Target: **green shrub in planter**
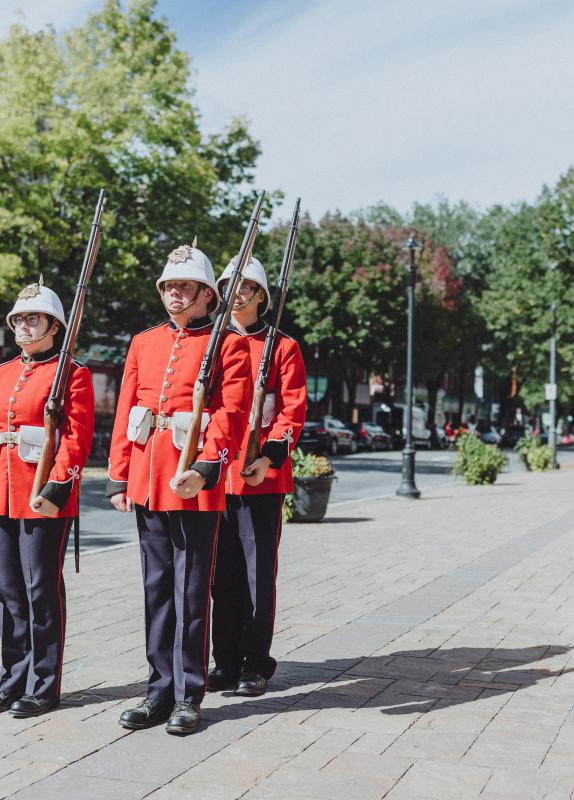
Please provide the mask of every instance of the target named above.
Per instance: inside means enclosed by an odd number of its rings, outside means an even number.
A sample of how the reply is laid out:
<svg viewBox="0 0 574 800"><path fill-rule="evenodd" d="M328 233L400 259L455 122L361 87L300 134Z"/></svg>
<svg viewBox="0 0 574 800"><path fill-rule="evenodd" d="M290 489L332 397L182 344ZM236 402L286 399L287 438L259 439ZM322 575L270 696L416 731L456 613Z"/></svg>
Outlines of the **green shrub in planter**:
<svg viewBox="0 0 574 800"><path fill-rule="evenodd" d="M506 458L495 445L485 445L476 435L469 433L464 433L457 438L456 445L457 452L453 469L454 474L463 476L466 482L471 485L493 484L498 476L506 463Z"/></svg>
<svg viewBox="0 0 574 800"><path fill-rule="evenodd" d="M526 469L530 471L531 467L528 459L528 455L531 449L536 446L534 438L531 436L524 436L518 440L514 448L518 455L520 460Z"/></svg>
<svg viewBox="0 0 574 800"><path fill-rule="evenodd" d="M296 448L291 454L294 484L294 494L286 494L283 510L283 521L288 523L291 519L303 521L306 517L298 498L305 503L305 499L314 493L321 496L324 502L320 503L324 508L317 514L313 514L309 517L309 521L319 520L324 515L332 482L335 478L335 470L328 458L311 453L305 454L300 448Z"/></svg>
<svg viewBox="0 0 574 800"><path fill-rule="evenodd" d="M550 447L539 443L539 445L530 449L527 455L528 463L532 471L545 471L552 468L552 451Z"/></svg>
<svg viewBox="0 0 574 800"><path fill-rule="evenodd" d="M528 436L520 438L516 445L515 449L525 464L528 470L537 471L544 471L552 468L553 464L552 451L547 445L543 445L538 437L534 436Z"/></svg>

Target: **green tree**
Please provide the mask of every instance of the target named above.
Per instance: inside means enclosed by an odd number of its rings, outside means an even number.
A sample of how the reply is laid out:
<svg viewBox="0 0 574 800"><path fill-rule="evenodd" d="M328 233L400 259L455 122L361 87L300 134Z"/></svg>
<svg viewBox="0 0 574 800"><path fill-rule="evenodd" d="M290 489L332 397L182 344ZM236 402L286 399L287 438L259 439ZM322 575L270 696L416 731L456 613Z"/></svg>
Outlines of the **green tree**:
<svg viewBox="0 0 574 800"><path fill-rule="evenodd" d="M193 101L188 56L177 48L173 32L155 14L155 0L131 0L124 12L118 0L106 0L102 10L90 16L84 25L59 37L51 30L34 33L15 25L0 47L0 283L10 298L22 283L43 273L46 283L58 289L69 306L79 270L99 187L105 187L109 200L104 219L104 235L83 330L84 337L110 343L162 315L154 283L171 249L198 236L198 243L212 258L224 261L237 249L254 199L253 172L260 151L243 120L235 119L224 132L202 138Z"/></svg>
<svg viewBox="0 0 574 800"><path fill-rule="evenodd" d="M394 244L385 234L381 226L369 224L362 218L352 219L338 214L325 216L316 226L307 217L302 220L294 263L294 274L283 327L298 337L309 359L315 347L319 346L322 362L327 365L332 379L346 383L349 409L354 406L357 385L370 370L387 371L397 356L397 323L404 311L402 270L397 267L397 252ZM276 226L266 237L261 252L272 276L279 270L286 234L286 226Z"/></svg>
<svg viewBox="0 0 574 800"><path fill-rule="evenodd" d="M427 278L417 298L415 350L415 372L418 380L426 385L428 397L428 423L435 423L437 395L447 373L453 374L458 384L458 402L462 411L467 377L478 361L484 326L482 319L473 309L472 298L480 281L467 257L468 248L473 241L480 214L466 202L451 204L444 196L439 196L433 203L414 203L407 217L408 223L416 229L425 245L422 258L422 269L427 263Z"/></svg>
<svg viewBox="0 0 574 800"><path fill-rule="evenodd" d="M475 306L485 322L490 344L486 357L492 370L503 377L513 372L520 399L531 410L544 403L544 384L548 379L549 342L551 326L551 303L558 303L559 380L562 402L571 403L574 392L574 368L572 318L574 263L574 170L570 169L553 188L545 187L535 204L522 203L510 208L496 206L486 214L478 227L471 257L478 265L485 264L483 290L475 294ZM513 404L509 404L508 413L512 414Z"/></svg>

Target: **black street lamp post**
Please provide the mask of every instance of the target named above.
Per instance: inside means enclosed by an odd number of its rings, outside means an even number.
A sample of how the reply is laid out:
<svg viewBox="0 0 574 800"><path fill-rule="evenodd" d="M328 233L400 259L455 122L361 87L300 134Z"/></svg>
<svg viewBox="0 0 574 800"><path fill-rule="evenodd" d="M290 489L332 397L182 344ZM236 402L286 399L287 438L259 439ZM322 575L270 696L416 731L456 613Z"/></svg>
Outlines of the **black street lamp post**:
<svg viewBox="0 0 574 800"><path fill-rule="evenodd" d="M556 456L556 345L557 323L557 306L554 302L551 306L552 317L551 328L550 353L549 376L549 409L550 421L548 433L548 444L552 452L552 465L555 469L557 465Z"/></svg>
<svg viewBox="0 0 574 800"><path fill-rule="evenodd" d="M407 348L406 423L406 439L403 451L402 470L402 477L400 486L396 493L400 496L415 499L420 498L420 492L415 485L415 449L413 445L412 428L413 382L413 341L414 319L414 294L416 279L417 257L422 250L422 246L418 241L413 233L401 249L409 253L409 263L407 277L408 321Z"/></svg>

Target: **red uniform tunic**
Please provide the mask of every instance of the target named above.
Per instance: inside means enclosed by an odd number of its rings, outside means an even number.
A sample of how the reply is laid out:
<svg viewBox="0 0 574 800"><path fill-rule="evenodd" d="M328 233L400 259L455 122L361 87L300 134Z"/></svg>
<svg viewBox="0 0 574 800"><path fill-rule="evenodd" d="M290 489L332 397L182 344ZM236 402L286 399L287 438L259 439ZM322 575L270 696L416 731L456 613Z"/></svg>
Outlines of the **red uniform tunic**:
<svg viewBox="0 0 574 800"><path fill-rule="evenodd" d="M279 333L273 353L267 389L267 393L275 393L275 413L270 426L261 430L261 454L270 458L271 465L262 483L257 486L247 485L241 476L249 434L249 427L243 438L239 459L232 462L226 479L226 494L249 495L277 493L283 494L292 492L293 488L291 460L288 456L295 447L303 426L306 414L306 372L298 343L283 333ZM248 328L245 339L249 344L251 360L252 380L255 384L265 342L267 327L264 323L258 322Z"/></svg>
<svg viewBox="0 0 574 800"><path fill-rule="evenodd" d="M172 323L166 322L134 336L128 352L112 437L110 455L108 495L122 491L134 502L140 505L148 503L150 511L173 511L178 510L223 511L225 507L225 472L238 451L247 422L252 399L252 385L248 345L244 338L231 331L226 332L215 373L214 390L209 401L210 420L205 431L203 447L193 467L206 478L205 486L195 498L180 499L168 485L175 474L181 452L173 445L171 429L153 428L145 445L129 441L126 434L130 409L136 405L151 409L154 415L164 413L169 416L176 411L191 411L194 386L212 329L212 322L207 318L197 320L183 330L178 330Z"/></svg>
<svg viewBox="0 0 574 800"><path fill-rule="evenodd" d="M65 394L63 425L60 429L60 442L48 483L40 494L60 506L58 517L75 517L78 512L79 480L90 451L94 427L94 395L91 375L87 367L74 360ZM43 412L55 376L59 352L53 349L33 356L27 364L20 356L0 365L0 432L17 432L22 425L44 427ZM30 509L29 502L36 471L36 464L24 461L19 457L17 444L2 444L0 448L0 515L18 519L37 519L42 517Z"/></svg>

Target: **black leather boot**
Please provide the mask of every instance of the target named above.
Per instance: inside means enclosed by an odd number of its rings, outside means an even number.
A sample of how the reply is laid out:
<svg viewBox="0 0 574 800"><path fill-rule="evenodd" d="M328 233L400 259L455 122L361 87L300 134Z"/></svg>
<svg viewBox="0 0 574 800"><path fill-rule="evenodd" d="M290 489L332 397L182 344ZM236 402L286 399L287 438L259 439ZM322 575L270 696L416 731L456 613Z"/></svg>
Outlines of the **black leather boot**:
<svg viewBox="0 0 574 800"><path fill-rule="evenodd" d="M19 700L23 695L19 692L11 692L0 690L0 712L6 711L10 709L11 705L17 700Z"/></svg>
<svg viewBox="0 0 574 800"><path fill-rule="evenodd" d="M166 725L166 731L171 734L188 734L192 733L197 729L200 719L200 706L191 702L180 701L175 703L174 707Z"/></svg>
<svg viewBox="0 0 574 800"><path fill-rule="evenodd" d="M238 682L235 692L236 695L247 696L257 696L265 694L267 687L267 680L259 674L255 673L242 673Z"/></svg>
<svg viewBox="0 0 574 800"><path fill-rule="evenodd" d="M134 708L126 710L121 714L119 722L123 727L135 730L148 728L164 720L169 716L170 710L170 706L166 705L162 700L153 698L147 698L142 701Z"/></svg>
<svg viewBox="0 0 574 800"><path fill-rule="evenodd" d="M23 718L37 716L41 715L58 706L60 701L59 697L48 699L37 699L30 695L24 695L19 699L15 700L10 707L10 711L13 717L18 718Z"/></svg>
<svg viewBox="0 0 574 800"><path fill-rule="evenodd" d="M212 692L222 691L236 688L239 676L239 674L232 673L220 667L216 667L209 672L207 682L207 691Z"/></svg>

